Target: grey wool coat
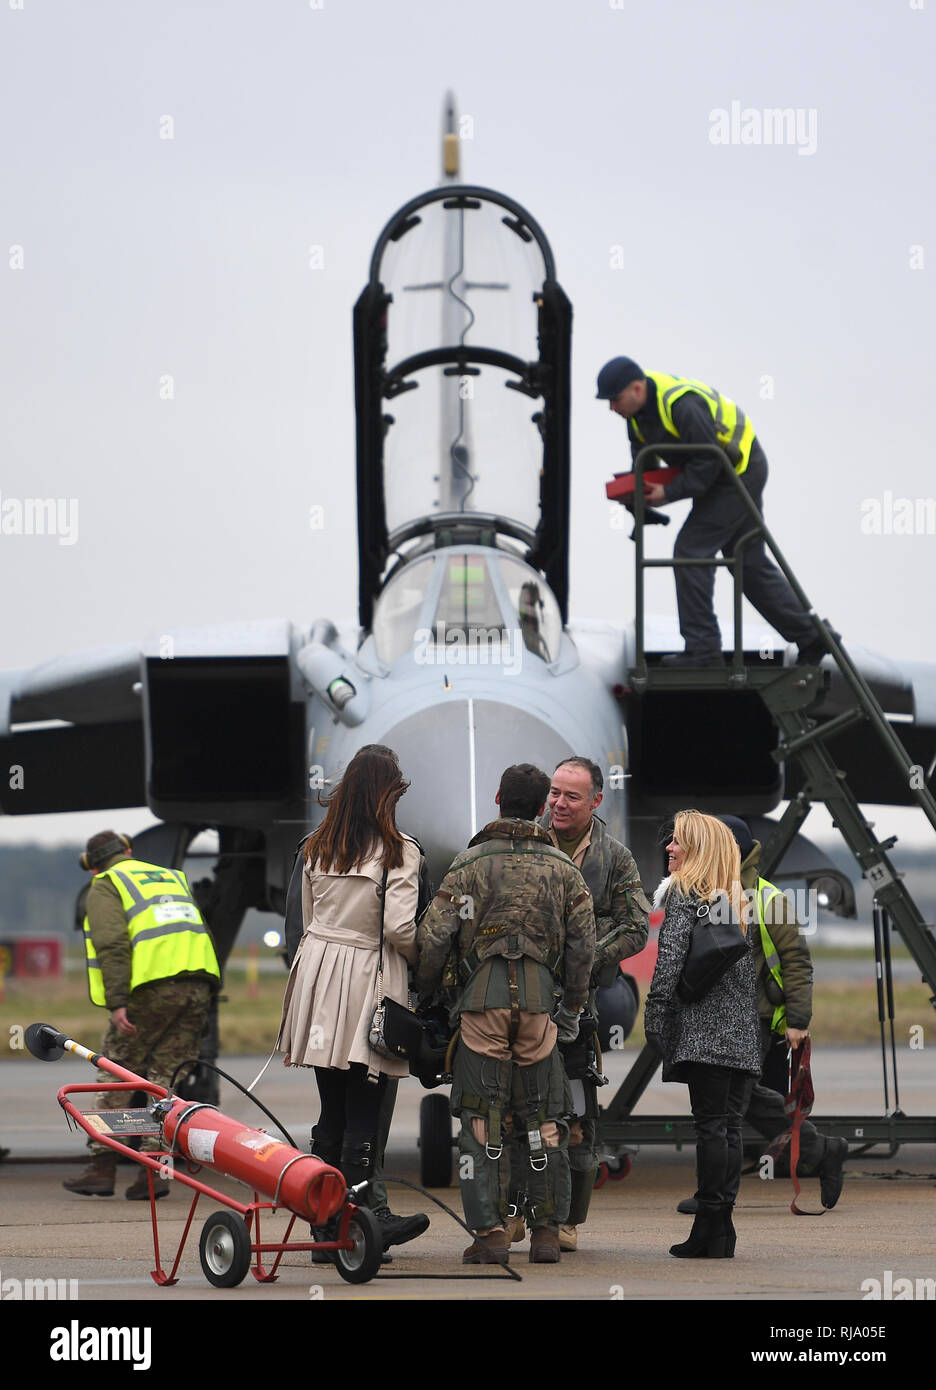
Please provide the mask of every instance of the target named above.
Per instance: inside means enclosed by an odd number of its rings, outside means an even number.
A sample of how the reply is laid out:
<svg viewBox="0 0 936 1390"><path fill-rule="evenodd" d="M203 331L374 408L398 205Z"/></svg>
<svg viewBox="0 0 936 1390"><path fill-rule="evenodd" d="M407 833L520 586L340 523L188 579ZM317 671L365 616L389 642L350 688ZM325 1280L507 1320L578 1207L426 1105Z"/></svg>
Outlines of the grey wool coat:
<svg viewBox="0 0 936 1390"><path fill-rule="evenodd" d="M668 878L658 887L653 906L664 905L665 917L659 933L657 962L645 1007L644 1027L648 1040L654 1041L663 1054L662 1081L687 1081L684 1063L699 1063L726 1067L757 1076L761 1069L760 1038L752 931L748 929L749 952L733 965L702 999L690 1004L682 1003L676 993L701 900L693 895L684 898L675 887L666 897Z"/></svg>

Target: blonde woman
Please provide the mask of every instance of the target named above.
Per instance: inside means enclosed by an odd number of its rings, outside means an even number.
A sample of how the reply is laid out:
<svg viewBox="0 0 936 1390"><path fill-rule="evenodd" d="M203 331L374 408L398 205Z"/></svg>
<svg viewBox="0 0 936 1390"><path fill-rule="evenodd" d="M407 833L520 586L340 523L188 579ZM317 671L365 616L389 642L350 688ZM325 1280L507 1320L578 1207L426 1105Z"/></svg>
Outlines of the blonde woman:
<svg viewBox="0 0 936 1390"><path fill-rule="evenodd" d="M645 1009L645 1034L663 1055L662 1080L687 1083L696 1131L697 1212L689 1239L669 1249L677 1257L731 1258L736 1240L731 1214L738 1189L742 1156L741 1129L753 1082L760 1072L759 1030L752 942L748 931L749 907L740 884L740 855L733 834L720 820L693 810L678 813L667 849L669 876L658 888L653 905L666 908L659 936L658 959ZM730 912L748 938L749 951L726 971L703 998L684 1004L676 994L694 928L713 912Z"/></svg>

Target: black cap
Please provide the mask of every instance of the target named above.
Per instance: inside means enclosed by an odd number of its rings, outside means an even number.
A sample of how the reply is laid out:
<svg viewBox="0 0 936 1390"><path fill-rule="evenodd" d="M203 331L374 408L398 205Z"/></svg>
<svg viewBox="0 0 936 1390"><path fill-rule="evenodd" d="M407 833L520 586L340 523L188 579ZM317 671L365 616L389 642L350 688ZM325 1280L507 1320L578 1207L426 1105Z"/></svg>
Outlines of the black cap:
<svg viewBox="0 0 936 1390"><path fill-rule="evenodd" d="M744 820L731 815L724 815L717 817L732 833L738 845L742 861L746 859L754 847L754 840L750 828Z"/></svg>
<svg viewBox="0 0 936 1390"><path fill-rule="evenodd" d="M611 400L635 380L643 379L645 374L636 362L624 356L612 359L602 367L597 379L597 399Z"/></svg>

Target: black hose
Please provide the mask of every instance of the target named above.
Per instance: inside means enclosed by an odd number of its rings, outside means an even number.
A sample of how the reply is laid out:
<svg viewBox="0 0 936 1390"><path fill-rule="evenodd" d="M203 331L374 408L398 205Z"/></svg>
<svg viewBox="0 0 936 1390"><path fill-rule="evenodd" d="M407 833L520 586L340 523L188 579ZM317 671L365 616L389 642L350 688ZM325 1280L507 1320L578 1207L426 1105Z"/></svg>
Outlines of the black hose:
<svg viewBox="0 0 936 1390"><path fill-rule="evenodd" d="M287 1140L291 1147L298 1149L297 1143L287 1130L271 1111L240 1083L234 1078L215 1065L202 1059L184 1059L175 1069L170 1080L168 1090L173 1091L177 1075L184 1067L196 1066L205 1067L222 1077L234 1086L252 1101L272 1121Z"/></svg>

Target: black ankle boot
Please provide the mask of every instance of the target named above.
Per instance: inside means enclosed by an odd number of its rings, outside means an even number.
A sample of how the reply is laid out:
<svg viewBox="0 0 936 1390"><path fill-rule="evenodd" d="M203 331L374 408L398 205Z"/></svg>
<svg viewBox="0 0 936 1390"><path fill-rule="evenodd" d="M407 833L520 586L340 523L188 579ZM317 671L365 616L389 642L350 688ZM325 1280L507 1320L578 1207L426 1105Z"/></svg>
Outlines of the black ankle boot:
<svg viewBox="0 0 936 1390"><path fill-rule="evenodd" d="M726 1241L725 1258L734 1258L736 1243L736 1232L732 1221L733 1203L726 1203L722 1210Z"/></svg>
<svg viewBox="0 0 936 1390"><path fill-rule="evenodd" d="M682 1258L726 1258L727 1238L722 1204L700 1203L689 1238L683 1243L670 1247L670 1254Z"/></svg>

